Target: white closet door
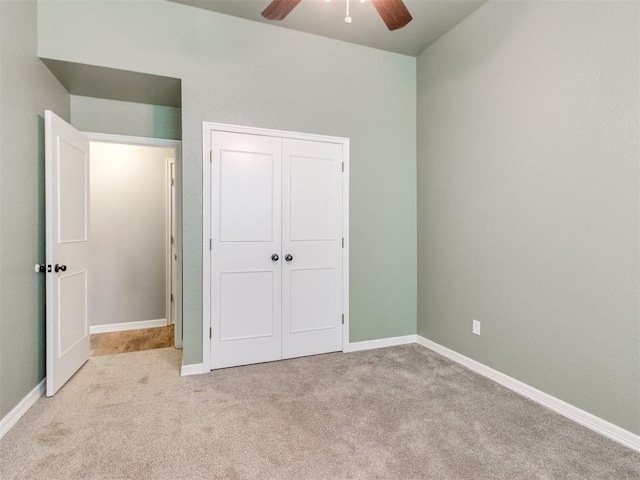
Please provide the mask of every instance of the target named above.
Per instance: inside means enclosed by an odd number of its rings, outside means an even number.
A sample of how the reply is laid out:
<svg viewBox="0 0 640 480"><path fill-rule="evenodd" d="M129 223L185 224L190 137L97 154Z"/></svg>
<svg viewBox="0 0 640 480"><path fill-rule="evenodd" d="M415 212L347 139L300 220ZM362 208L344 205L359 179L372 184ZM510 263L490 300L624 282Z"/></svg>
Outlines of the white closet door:
<svg viewBox="0 0 640 480"><path fill-rule="evenodd" d="M282 346L283 358L289 358L338 351L342 349L342 144L283 139L283 245Z"/></svg>
<svg viewBox="0 0 640 480"><path fill-rule="evenodd" d="M212 132L212 165L211 172L212 200L211 219L212 241L211 270L212 368L218 368L276 360L281 358L281 271L282 259L272 260L272 255L281 256L281 139L272 137L221 132Z"/></svg>

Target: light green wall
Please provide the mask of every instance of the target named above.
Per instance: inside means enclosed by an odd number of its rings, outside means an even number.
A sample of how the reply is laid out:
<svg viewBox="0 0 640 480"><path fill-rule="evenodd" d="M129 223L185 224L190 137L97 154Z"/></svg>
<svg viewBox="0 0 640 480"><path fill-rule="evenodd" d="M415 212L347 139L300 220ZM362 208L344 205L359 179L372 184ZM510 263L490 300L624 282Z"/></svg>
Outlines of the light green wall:
<svg viewBox="0 0 640 480"><path fill-rule="evenodd" d="M82 131L96 133L102 133L177 140L181 140L181 108L136 103L73 95L71 95L71 122L74 127Z"/></svg>
<svg viewBox="0 0 640 480"><path fill-rule="evenodd" d="M37 57L36 2L12 2L0 1L0 291L0 419L4 416L35 387L45 374L44 276L36 274L33 269L35 262L45 262L44 238L44 109L52 109L65 118L69 119L69 96Z"/></svg>
<svg viewBox="0 0 640 480"><path fill-rule="evenodd" d="M184 364L200 363L202 356L202 121L209 121L346 137L351 138L351 265L351 342L416 333L416 197L415 174L416 148L416 59L162 1L117 2L49 1L39 3L39 53L41 57L182 78L182 114L184 213Z"/></svg>
<svg viewBox="0 0 640 480"><path fill-rule="evenodd" d="M482 7L418 57L418 333L633 432L640 433L639 192L639 8L638 2L492 2ZM471 334L472 318L482 321L482 336Z"/></svg>

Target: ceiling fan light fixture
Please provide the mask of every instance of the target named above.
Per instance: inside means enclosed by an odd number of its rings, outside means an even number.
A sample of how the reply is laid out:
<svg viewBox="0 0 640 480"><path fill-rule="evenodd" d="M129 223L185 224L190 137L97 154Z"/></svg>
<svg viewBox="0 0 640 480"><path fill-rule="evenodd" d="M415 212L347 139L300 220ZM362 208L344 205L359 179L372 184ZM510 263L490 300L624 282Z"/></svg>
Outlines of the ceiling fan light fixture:
<svg viewBox="0 0 640 480"><path fill-rule="evenodd" d="M351 24L352 22L352 17L350 16L349 7L350 0L346 0L346 12L345 16L344 21L346 24Z"/></svg>
<svg viewBox="0 0 640 480"><path fill-rule="evenodd" d="M412 21L412 17L403 0L371 0L371 2L378 13L389 30L394 30L402 28ZM265 8L261 15L266 19L274 21L282 20L303 0L272 0L270 4ZM346 0L346 14L344 20L347 24L353 23L349 11L349 0ZM367 0L359 0L363 3Z"/></svg>

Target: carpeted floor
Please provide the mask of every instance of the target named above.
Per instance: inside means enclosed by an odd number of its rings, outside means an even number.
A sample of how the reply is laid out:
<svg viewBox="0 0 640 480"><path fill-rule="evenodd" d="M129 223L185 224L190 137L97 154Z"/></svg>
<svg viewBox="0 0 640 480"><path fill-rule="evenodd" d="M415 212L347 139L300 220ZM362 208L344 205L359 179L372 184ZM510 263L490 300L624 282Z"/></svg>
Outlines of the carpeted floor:
<svg viewBox="0 0 640 480"><path fill-rule="evenodd" d="M422 347L413 345L347 354L332 354L217 371L206 375L179 378L180 352L172 348L92 358L54 398L40 400L0 442L0 478L5 479L392 479L581 479L640 479L640 455L519 396Z"/></svg>

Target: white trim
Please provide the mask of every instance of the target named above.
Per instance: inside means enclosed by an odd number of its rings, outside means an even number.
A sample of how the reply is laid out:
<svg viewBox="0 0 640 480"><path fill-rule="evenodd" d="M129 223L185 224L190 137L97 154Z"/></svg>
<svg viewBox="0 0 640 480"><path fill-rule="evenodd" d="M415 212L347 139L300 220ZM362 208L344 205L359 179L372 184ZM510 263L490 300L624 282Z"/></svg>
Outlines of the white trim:
<svg viewBox="0 0 640 480"><path fill-rule="evenodd" d="M212 154L211 133L214 127L207 122L203 122L203 152L202 156L203 166L203 195L202 200L203 206L202 211L203 215L202 242L202 270L203 302L202 335L203 348L202 353L202 371L211 371L211 288L210 281L211 249L210 251L211 241L211 158Z"/></svg>
<svg viewBox="0 0 640 480"><path fill-rule="evenodd" d="M20 401L7 415L0 420L0 439L2 439L29 409L36 403L38 399L44 395L46 387L46 377L39 382L40 383Z"/></svg>
<svg viewBox="0 0 640 480"><path fill-rule="evenodd" d="M215 131L236 133L267 136L282 138L303 140L316 141L327 143L345 144L345 140L348 147L348 138L340 137L328 136L308 133L285 131L261 128L218 123L205 121L203 124L203 132Z"/></svg>
<svg viewBox="0 0 640 480"><path fill-rule="evenodd" d="M91 141L107 143L121 143L125 144L146 146L163 147L171 147L179 150L182 142L179 140L175 140L147 137L142 137L122 135L87 132L80 132L84 135Z"/></svg>
<svg viewBox="0 0 640 480"><path fill-rule="evenodd" d="M350 272L349 268L350 262L350 246L349 223L349 208L350 162L350 139L343 139L343 161L344 163L342 189L342 229L344 241L342 263L343 272L342 285L342 308L344 317L342 337L342 351L346 352L350 344L350 301L349 284Z"/></svg>
<svg viewBox="0 0 640 480"><path fill-rule="evenodd" d="M569 419L593 431L622 444L636 451L640 451L640 436L628 431L592 414L513 378L419 335L417 335L417 343L456 362L537 403L552 410Z"/></svg>
<svg viewBox="0 0 640 480"><path fill-rule="evenodd" d="M209 248L211 236L211 153L212 149L211 140L211 132L216 131L258 135L290 139L305 140L339 144L343 146L343 157L344 167L342 197L343 220L342 227L342 234L344 238L342 295L344 319L342 345L343 353L349 348L349 225L349 169L350 163L349 152L350 142L348 138L267 129L224 124L204 121L203 126L203 151L202 155L203 169L203 209L202 250L203 268L202 272L203 300L203 319L202 323L203 359L202 367L204 372L211 370L211 340L210 336L211 320L210 270L211 266L211 252Z"/></svg>
<svg viewBox="0 0 640 480"><path fill-rule="evenodd" d="M350 343L346 345L343 351L347 353L382 348L416 343L416 335L407 335L405 336L391 337L387 338L365 341Z"/></svg>
<svg viewBox="0 0 640 480"><path fill-rule="evenodd" d="M175 347L180 349L183 348L183 342L182 333L183 327L181 317L180 284L180 271L179 234L180 228L179 221L181 214L178 210L179 201L178 196L178 188L176 163L174 157L169 164L169 218L168 222L169 228L169 263L168 267L169 293L169 308L170 312L167 317L171 323L175 325L174 338ZM171 303L171 294L174 293L173 306ZM171 235L173 238L173 244L171 241Z"/></svg>
<svg viewBox="0 0 640 480"><path fill-rule="evenodd" d="M203 368L203 362L198 364L182 365L180 375L184 377L185 376L200 375L198 374L208 373L208 371Z"/></svg>
<svg viewBox="0 0 640 480"><path fill-rule="evenodd" d="M155 320L150 320L130 322L126 322L110 324L90 326L90 334L95 334L116 332L123 331L143 329L162 327L167 326L167 319L153 319Z"/></svg>
<svg viewBox="0 0 640 480"><path fill-rule="evenodd" d="M176 321L172 317L171 299L173 274L172 273L172 244L171 239L173 235L172 228L172 204L172 186L171 182L172 178L171 172L172 168L173 158L165 158L165 178L166 182L165 187L165 313L167 321L167 326L172 324Z"/></svg>

